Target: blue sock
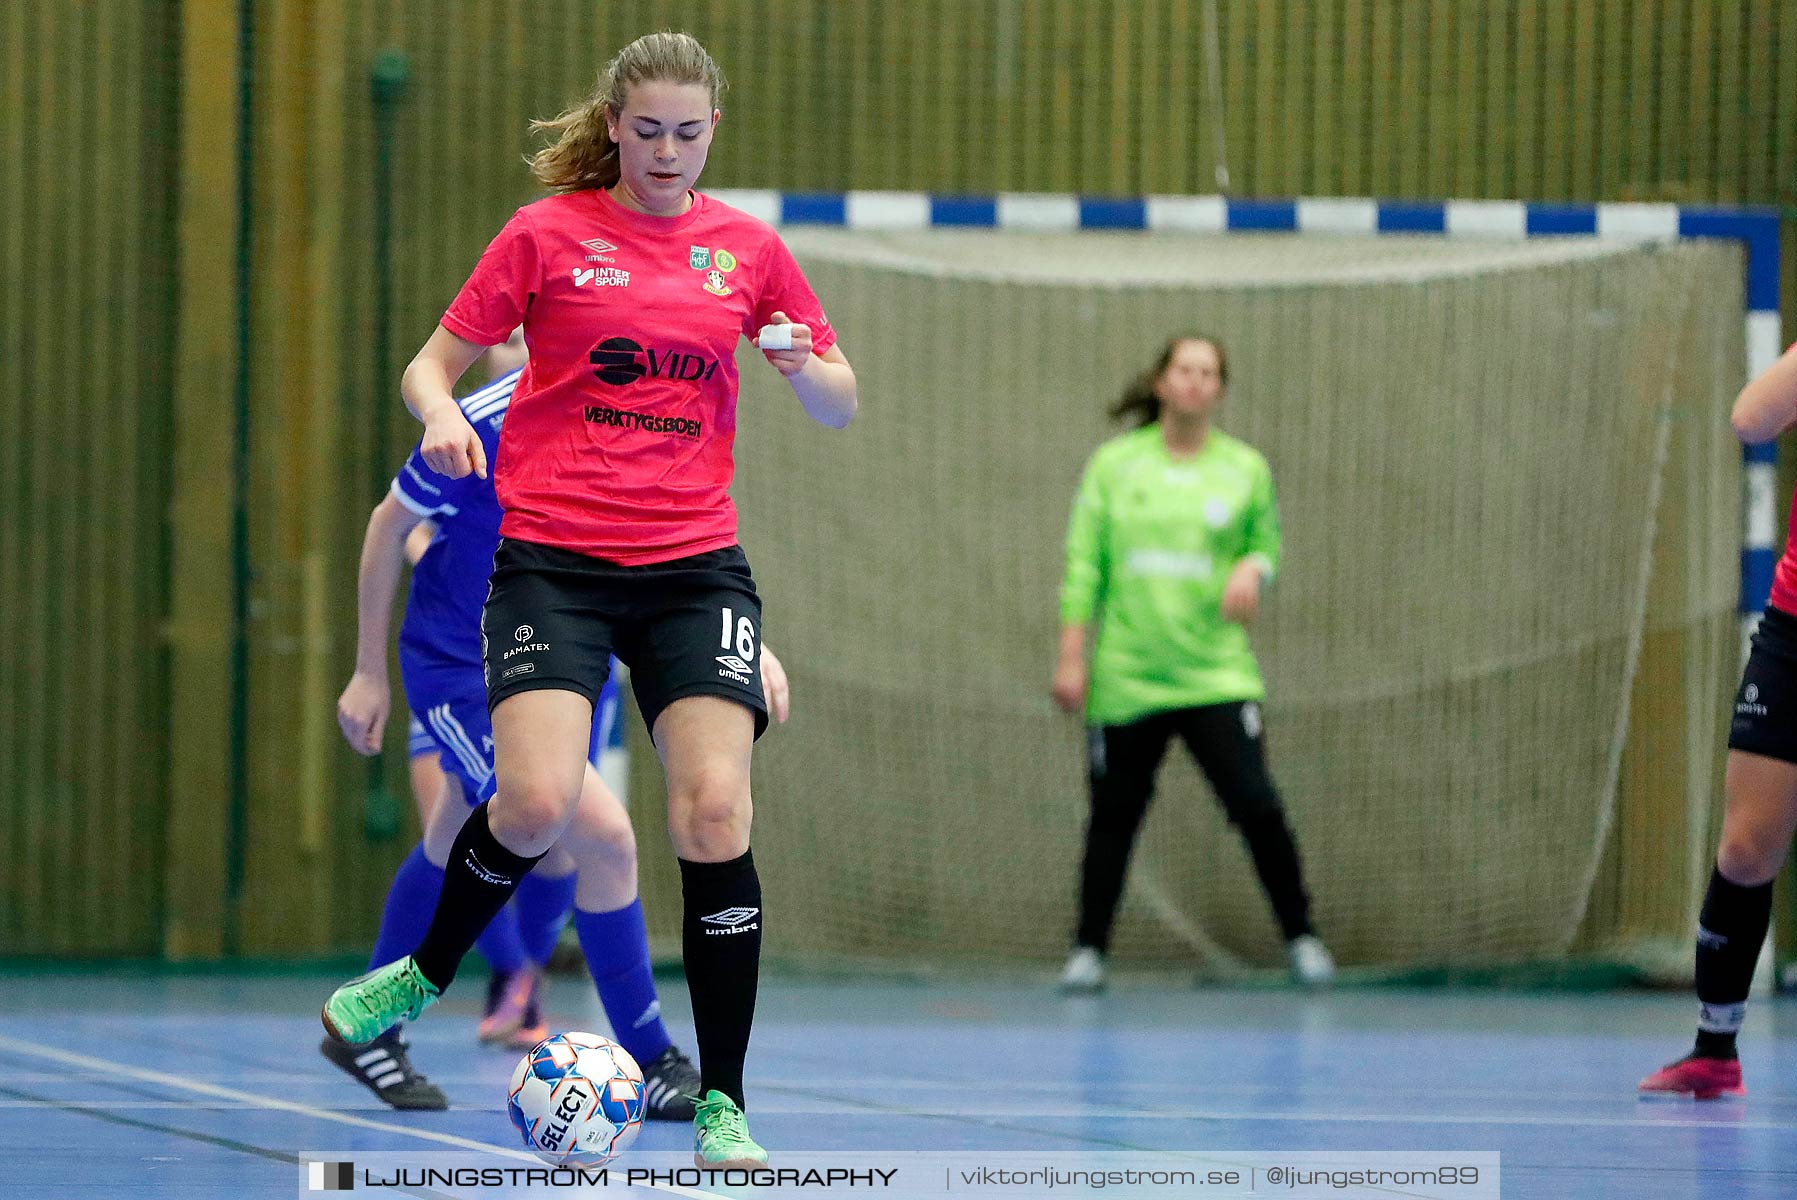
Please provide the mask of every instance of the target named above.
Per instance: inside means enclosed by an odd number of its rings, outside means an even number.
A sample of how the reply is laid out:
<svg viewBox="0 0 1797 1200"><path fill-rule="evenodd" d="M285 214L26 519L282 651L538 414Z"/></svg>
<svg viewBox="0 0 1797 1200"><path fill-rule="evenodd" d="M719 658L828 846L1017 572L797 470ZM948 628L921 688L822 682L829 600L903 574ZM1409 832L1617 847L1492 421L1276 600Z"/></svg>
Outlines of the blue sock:
<svg viewBox="0 0 1797 1200"><path fill-rule="evenodd" d="M672 1044L662 1020L658 997L653 980L640 897L625 908L602 914L575 909L573 918L578 937L613 1032L613 1038L644 1067Z"/></svg>
<svg viewBox="0 0 1797 1200"><path fill-rule="evenodd" d="M475 947L485 959L493 973L510 974L523 968L526 962L517 912L518 904L509 901L494 917L476 940ZM444 873L439 869L439 878Z"/></svg>
<svg viewBox="0 0 1797 1200"><path fill-rule="evenodd" d="M444 870L430 863L419 843L397 869L387 895L379 932L370 959L370 971L410 954L423 937L430 923L444 877Z"/></svg>
<svg viewBox="0 0 1797 1200"><path fill-rule="evenodd" d="M534 871L521 882L512 906L517 909L517 919L523 951L530 962L542 967L548 963L574 904L577 877L574 871L559 877L545 876L539 871Z"/></svg>

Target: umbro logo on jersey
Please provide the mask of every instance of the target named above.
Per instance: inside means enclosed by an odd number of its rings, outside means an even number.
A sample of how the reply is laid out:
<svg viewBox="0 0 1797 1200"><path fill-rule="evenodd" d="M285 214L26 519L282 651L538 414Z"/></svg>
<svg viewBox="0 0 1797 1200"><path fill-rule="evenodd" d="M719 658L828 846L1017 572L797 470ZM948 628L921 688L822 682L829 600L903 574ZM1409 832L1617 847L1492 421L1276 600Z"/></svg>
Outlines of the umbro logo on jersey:
<svg viewBox="0 0 1797 1200"><path fill-rule="evenodd" d="M612 252L617 251L619 247L602 238L593 238L581 242L580 245L591 252L585 259L590 262L610 262L615 261L607 256Z"/></svg>

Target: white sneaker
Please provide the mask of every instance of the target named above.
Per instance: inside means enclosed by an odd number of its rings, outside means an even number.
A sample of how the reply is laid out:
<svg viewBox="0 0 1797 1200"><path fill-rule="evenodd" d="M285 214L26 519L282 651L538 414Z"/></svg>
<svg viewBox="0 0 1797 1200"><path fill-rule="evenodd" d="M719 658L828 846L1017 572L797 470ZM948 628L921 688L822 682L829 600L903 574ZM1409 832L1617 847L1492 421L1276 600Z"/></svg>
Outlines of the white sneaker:
<svg viewBox="0 0 1797 1200"><path fill-rule="evenodd" d="M1335 976L1335 965L1332 955L1316 935L1306 934L1292 940L1287 946L1294 980L1304 987L1324 987L1333 983Z"/></svg>
<svg viewBox="0 0 1797 1200"><path fill-rule="evenodd" d="M1060 989L1069 992L1095 992L1103 989L1105 982L1104 956L1095 948L1082 946L1076 948L1069 957L1059 981Z"/></svg>

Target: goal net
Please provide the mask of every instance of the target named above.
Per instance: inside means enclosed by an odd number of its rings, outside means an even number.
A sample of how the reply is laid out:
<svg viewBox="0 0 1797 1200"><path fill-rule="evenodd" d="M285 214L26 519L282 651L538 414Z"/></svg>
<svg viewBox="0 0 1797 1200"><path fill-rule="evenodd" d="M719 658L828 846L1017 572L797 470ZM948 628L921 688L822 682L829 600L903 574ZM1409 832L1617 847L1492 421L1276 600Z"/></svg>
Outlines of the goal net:
<svg viewBox="0 0 1797 1200"><path fill-rule="evenodd" d="M1685 958L1712 837L1729 692L1738 663L1739 455L1725 419L1744 362L1739 252L1722 244L1614 244L1585 239L1482 243L1422 238L788 230L784 233L830 313L860 379L861 415L841 434L814 426L746 343L737 451L742 537L766 604L766 638L790 667L795 715L757 747L754 822L771 961L1056 961L1069 944L1086 807L1081 730L1049 702L1064 524L1080 468L1113 427L1103 411L1172 334L1202 330L1227 346L1233 378L1218 425L1266 454L1279 492L1285 560L1252 634L1270 689L1265 711L1270 766L1299 839L1319 929L1346 966L1405 969L1592 960L1664 966ZM1138 843L1116 929L1114 959L1229 975L1284 962L1276 928L1241 843L1176 743ZM659 843L661 776L646 743L634 754L646 905L660 949L678 950L679 880Z"/></svg>

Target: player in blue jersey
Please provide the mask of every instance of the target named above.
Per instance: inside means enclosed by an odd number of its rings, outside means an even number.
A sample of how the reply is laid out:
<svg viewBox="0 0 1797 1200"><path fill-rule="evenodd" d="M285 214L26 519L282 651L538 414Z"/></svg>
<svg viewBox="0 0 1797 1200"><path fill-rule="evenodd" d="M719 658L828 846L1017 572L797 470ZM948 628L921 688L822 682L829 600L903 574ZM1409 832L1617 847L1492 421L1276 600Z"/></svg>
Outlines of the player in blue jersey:
<svg viewBox="0 0 1797 1200"><path fill-rule="evenodd" d="M492 971L478 1036L484 1043L525 1050L548 1034L537 1001L537 988L554 942L542 946L540 955L527 956L520 936L519 909L525 906L515 900L483 932L478 944ZM464 793L459 782L446 776L441 760L443 746L416 715L408 710L408 746L410 783L421 830L431 831L433 815L448 793L451 805L458 805ZM407 565L415 568L434 540L438 527L429 519L419 521L404 538L403 553ZM522 347L514 355L509 344L489 354L489 368L500 374L523 362ZM453 823L434 841L426 840L426 857L434 863L443 856L436 844L452 837L457 825ZM382 1069L372 1076L364 1072L363 1078L394 1079L394 1070ZM595 723L595 747L603 741L601 727ZM371 1059L373 1066L385 1068L385 1059ZM592 760L598 765L597 749Z"/></svg>
<svg viewBox="0 0 1797 1200"><path fill-rule="evenodd" d="M455 481L432 472L415 450L370 518L360 563L357 671L339 700L339 721L348 742L362 754L378 753L391 696L386 674L387 615L398 584L405 538L422 519L434 522L439 530L416 567L399 640L402 680L411 707L438 745L449 784L421 843L398 869L370 966L396 958L420 936L434 909L448 855L469 807L493 792L493 748L481 662L480 614L498 536L500 513L491 481L471 475ZM699 1077L691 1062L672 1043L661 1021L637 888L634 833L622 805L588 765L574 823L515 899L528 979L551 952L569 909L615 1037L644 1068L651 1119L691 1120ZM328 1036L320 1047L327 1057L396 1108L445 1108L443 1093L412 1069L397 1026L370 1044L352 1047ZM513 368L460 403L492 455L519 371ZM594 748L602 747L618 708L615 684L594 708ZM776 660L765 666L770 707L783 720L787 705L785 678ZM519 630L520 644L530 644L530 631Z"/></svg>
<svg viewBox="0 0 1797 1200"><path fill-rule="evenodd" d="M497 514L490 497L473 496L462 513L454 503L433 504L427 487L402 473L390 495L399 504L376 510L364 548L361 599L379 601L365 610L359 630L357 671L340 703L340 721L347 711L386 718L386 620L401 568L396 549L417 574L429 556L400 642L406 676L425 676L421 694L433 707L419 707L419 694L412 694L413 714L435 754L414 756L412 774L424 837L422 861L405 863L389 897L384 925L397 935L417 925L416 909L428 916L434 897L434 869L445 857L484 772L468 736L447 704L446 684L470 653L467 633L457 633L457 620L477 619L484 587L478 573L479 555L493 543ZM487 1044L523 1049L546 1035L536 1000L537 986L571 900L573 863L559 855L541 884L494 918L477 943L493 971L478 1037ZM495 381L515 378L527 355L519 337L490 351L485 362ZM394 1077L385 1059L375 1057L362 1079ZM374 754L377 750L353 739L357 751ZM456 533L453 543L439 531L446 526ZM461 771L444 771L444 764L461 765ZM443 807L443 824L431 819ZM386 1099L405 1094L388 1089ZM527 950L524 929L533 933Z"/></svg>

